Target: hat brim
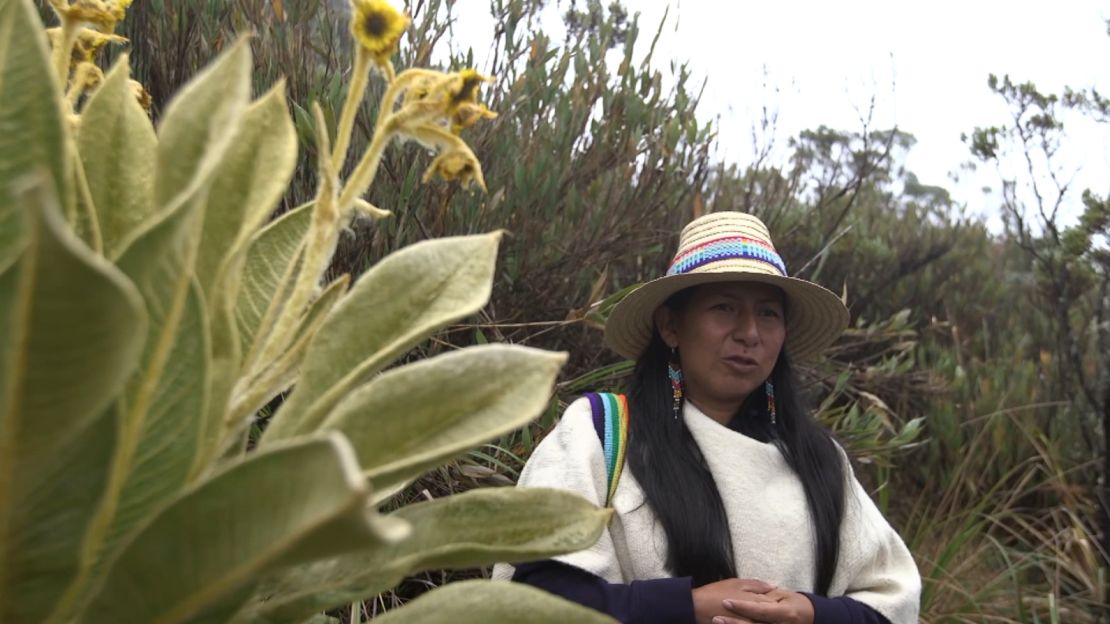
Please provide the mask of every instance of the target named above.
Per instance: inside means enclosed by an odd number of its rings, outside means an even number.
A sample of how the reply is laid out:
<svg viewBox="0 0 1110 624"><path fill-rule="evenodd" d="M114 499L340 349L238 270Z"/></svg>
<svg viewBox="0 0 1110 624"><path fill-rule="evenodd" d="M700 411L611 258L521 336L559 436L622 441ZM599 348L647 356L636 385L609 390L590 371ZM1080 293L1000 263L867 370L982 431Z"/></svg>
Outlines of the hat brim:
<svg viewBox="0 0 1110 624"><path fill-rule="evenodd" d="M818 354L833 342L849 325L850 315L840 298L820 285L802 279L759 273L705 272L666 276L646 283L629 294L614 307L605 325L605 341L609 347L624 357L635 360L639 357L650 342L654 329L654 311L673 294L690 287L716 282L752 282L769 284L780 288L786 295L786 352L795 361L808 359Z"/></svg>

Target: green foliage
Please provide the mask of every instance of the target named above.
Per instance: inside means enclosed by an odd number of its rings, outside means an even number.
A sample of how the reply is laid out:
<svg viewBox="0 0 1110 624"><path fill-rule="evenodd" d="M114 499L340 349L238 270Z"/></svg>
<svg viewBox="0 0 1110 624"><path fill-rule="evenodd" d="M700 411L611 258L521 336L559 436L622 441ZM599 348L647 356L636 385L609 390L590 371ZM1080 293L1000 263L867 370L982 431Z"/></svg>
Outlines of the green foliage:
<svg viewBox="0 0 1110 624"><path fill-rule="evenodd" d="M446 239L414 245L384 260L359 280L343 303L320 328L305 356L298 390L286 405L288 414L304 414L295 420L288 416L279 416L268 428L263 443L314 430L341 399L438 328L480 309L489 297L489 277L493 271L499 233L489 235ZM405 385L405 392L423 391L419 384L409 380ZM377 322L371 327L360 327L357 321L373 316ZM250 413L265 401L250 406Z"/></svg>
<svg viewBox="0 0 1110 624"><path fill-rule="evenodd" d="M484 307L491 289L500 233L442 239L411 246L376 263L350 289L347 275L320 286L338 234L359 205L343 206L338 176L322 155L318 200L260 230L286 189L296 162L296 139L281 83L251 102L251 52L244 38L231 45L166 105L156 131L134 96L124 55L78 109L64 98L30 0L0 0L0 119L13 130L0 143L0 337L0 620L16 622L296 622L387 589L407 574L433 566L469 566L550 556L587 547L602 531L609 515L566 493L509 489L475 493L382 512L377 508L402 484L482 443L529 422L546 404L564 355L509 345L487 345L378 373L436 331ZM294 398L278 410L263 440L248 437L256 410L295 385ZM553 622L580 618L583 608L545 597L529 610ZM514 622L513 607L497 599L451 617ZM425 620L419 605L394 616L407 621ZM72 75L71 94L84 91L80 70ZM59 8L64 31L80 27ZM493 591L483 582L470 593L482 597Z"/></svg>
<svg viewBox="0 0 1110 624"><path fill-rule="evenodd" d="M365 508L369 492L351 448L342 436L334 433L321 438L298 440L225 467L180 495L151 519L116 557L99 590L80 616L87 621L122 622L173 622L202 620L214 609L231 615L248 598L253 584L268 572L279 572L286 567L364 549L380 549L407 536L411 527L397 518L380 517Z"/></svg>
<svg viewBox="0 0 1110 624"><path fill-rule="evenodd" d="M1100 354L1110 353L1110 326L1098 318L1101 277L1106 275L1106 200L1088 193L1085 216L1072 228L1041 229L1039 207L1048 217L1057 199L1051 184L1041 188L1044 205L1022 205L1017 191L1029 180L1007 180L1002 195L1008 228L995 234L952 202L944 188L923 183L903 167L914 137L895 129L819 127L790 138L783 162L772 159L774 118L756 121L763 135L752 163L713 163L714 129L696 118L698 92L680 61L640 55L651 45L621 7L579 2L567 16L568 39L558 42L540 28L540 1L494 0L488 4L498 26L490 43L495 121L465 131L480 157L491 193L488 198L418 181L428 156L413 150L385 153L370 199L383 207L406 205L393 221L351 225L352 235L340 239L330 275L359 272L415 240L506 229L490 302L473 317L445 328L402 358L434 355L473 343L508 342L565 349L572 354L553 400L537 423L466 454L417 480L392 505L510 481L570 398L583 391L619 387L631 366L604 354L598 329L628 286L660 274L681 225L704 210L752 211L768 222L791 272L843 292L855 321L822 364L801 370L819 417L842 439L887 515L906 536L926 578L923 621L1093 621L1106 602L1106 552L1095 539L1095 488L1100 477L1090 458L1105 455L1093 404L1080 381L1095 389ZM285 0L280 16L270 0L149 2L136 3L122 28L133 39L135 73L153 94L155 118L164 116L170 94L249 25L254 31L254 94L284 75L300 154L278 221L251 235L233 316L244 359L278 312L268 305L289 299L287 272L298 271L300 242L311 225L319 139L337 134L349 48L344 15L328 2ZM999 125L970 135L974 153L987 159L1022 153L1024 132L1034 150L1063 136L1062 115L1074 110L1105 120L1106 98L1090 88L1054 96L1007 78L996 78L992 87L1013 106L1020 126ZM482 7L434 1L410 5L414 23L398 55L407 64L471 65L471 50L443 54L457 6L471 12ZM394 603L461 575L427 571L393 597ZM370 144L373 124L359 124L351 137L356 152ZM372 83L363 112L373 116L380 87ZM314 122L312 102L319 103L326 134ZM358 588L331 603L357 600ZM659 69L669 61L674 69L672 81ZM297 595L285 584L270 595ZM333 279L329 293L347 288ZM225 425L241 431L246 420ZM1053 179L1040 171L1033 182Z"/></svg>
<svg viewBox="0 0 1110 624"><path fill-rule="evenodd" d="M358 600L396 585L406 574L429 569L470 567L505 558L528 560L529 548L537 559L562 547L572 548L583 540L592 539L599 513L579 497L563 492L540 489L516 490L489 488L409 505L394 514L410 524L412 532L408 538L384 549L359 551L335 558L290 568L269 582L262 590L270 599L253 607L257 616L269 621L293 621L332 605ZM569 511L574 512L578 520L568 522L558 516ZM515 527L512 535L505 535L504 526ZM462 613L452 607L453 618Z"/></svg>
<svg viewBox="0 0 1110 624"><path fill-rule="evenodd" d="M598 363L593 349L567 348L595 342L573 322L564 327L531 326L536 321L558 322L592 303L591 292L603 273L605 290L640 281L642 260L662 248L661 232L676 231L687 218L687 207L708 171L714 127L695 118L699 92L682 66L675 81L666 82L657 57L639 58L653 44L636 22L594 3L584 8L583 27L567 42L554 42L536 27L541 3L512 0L491 5L500 26L491 44L498 54L485 72L493 76L489 105L500 117L463 132L480 157L490 196L462 193L447 185L417 183L429 159L417 149L387 152L368 200L377 205L406 205L408 209L372 232L354 223L354 236L340 239L332 271L358 273L392 251L427 238L505 229L510 233L502 243L502 261L489 308L500 322L528 322L524 326L495 330L490 339L568 349L575 370ZM343 98L346 19L323 2L286 2L284 20L278 18L267 0L247 0L213 13L205 2L143 3L122 27L133 39L140 80L191 75L200 60L198 49L214 51L246 22L255 26L258 76L272 80L285 75L302 156L284 206L290 208L313 200L312 159L316 150L310 103L319 102L328 128L335 129ZM399 54L402 64L418 65L441 56L455 5L435 0L411 6L413 25ZM356 123L351 145L358 152L370 143L373 127ZM461 50L441 62L448 67L469 66L472 52ZM157 93L170 87L146 84L154 96L156 116L164 107ZM183 56L159 54L162 49L187 49ZM183 31L167 25L184 22L196 25ZM605 62L610 55L620 59L617 68ZM365 111L376 115L372 96ZM643 228L630 228L648 216Z"/></svg>
<svg viewBox="0 0 1110 624"><path fill-rule="evenodd" d="M126 55L106 77L104 83L89 100L83 111L83 123L77 130L78 149L89 187L89 200L93 206L119 205L119 210L102 216L98 222L104 254L110 258L118 257L124 237L149 218L155 207L152 195L157 140L153 129L131 89ZM97 152L105 147L119 157L111 159L101 158Z"/></svg>
<svg viewBox="0 0 1110 624"><path fill-rule="evenodd" d="M75 210L71 188L70 164L61 148L64 129L57 83L51 80L42 80L43 72L48 71L48 53L45 49L37 20L18 9L18 2L6 0L0 6L0 88L12 95L0 104L0 122L6 130L0 140L0 153L5 154L0 161L0 269L7 269L19 254L24 239L22 235L22 212L16 208L15 198L19 191L13 184L23 177L45 169L49 174L48 183L53 185L50 194L68 216L72 216Z"/></svg>
<svg viewBox="0 0 1110 624"><path fill-rule="evenodd" d="M138 292L120 271L107 264L76 239L64 222L51 187L42 176L7 205L22 214L24 226L23 253L0 277L4 338L0 371L3 418L0 422L2 527L1 612L7 621L43 621L69 582L79 572L84 547L82 537L99 505L116 439L117 406L113 403L139 359L147 321ZM46 521L47 531L33 530Z"/></svg>
<svg viewBox="0 0 1110 624"><path fill-rule="evenodd" d="M1035 84L991 76L988 85L1009 107L1012 118L1003 126L975 129L969 142L973 154L985 163L996 165L1005 153L1015 154L1028 165L1024 179L1001 176L1003 195L1002 209L1008 235L1023 267L1027 301L1045 312L1034 316L1023 336L1026 342L1013 351L1015 360L1024 356L1027 362L1013 363L1042 402L1026 408L1031 414L1013 419L1028 442L1020 453L1004 452L1004 466L1018 466L1014 460L1028 459L1029 445L1037 452L1033 460L1051 470L1052 478L1034 494L1054 509L1047 523L1021 522L1012 538L1037 555L1047 552L1051 564L1042 565L1044 578L1052 579L1053 591L1047 609L1052 619L1070 611L1068 601L1055 597L1063 593L1075 603L1106 606L1110 582L1110 509L1106 504L1110 490L1110 328L1110 257L1106 249L1110 226L1106 201L1086 190L1082 196L1083 211L1075 225L1064 225L1060 209L1076 195L1070 188L1070 172L1060 165L1058 151L1063 143L1065 115L1077 112L1105 124L1106 100L1096 91L1065 89L1062 96L1040 91ZM987 370L984 378L1011 387L1014 377L1002 380ZM1080 458L1100 457L1101 467ZM1098 532L1086 517L1097 515Z"/></svg>

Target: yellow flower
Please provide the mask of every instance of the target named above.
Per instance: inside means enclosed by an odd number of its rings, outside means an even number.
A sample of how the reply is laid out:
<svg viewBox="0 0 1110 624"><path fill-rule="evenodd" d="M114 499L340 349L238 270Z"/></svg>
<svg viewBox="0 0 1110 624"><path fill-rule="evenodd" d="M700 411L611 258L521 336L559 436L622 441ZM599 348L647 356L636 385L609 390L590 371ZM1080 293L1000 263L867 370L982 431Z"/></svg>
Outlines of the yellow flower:
<svg viewBox="0 0 1110 624"><path fill-rule="evenodd" d="M97 31L88 29L83 29L79 35L74 50L74 55L80 54L85 61L92 61L102 48L108 43L121 44L129 42L127 38L119 35L101 33Z"/></svg>
<svg viewBox="0 0 1110 624"><path fill-rule="evenodd" d="M74 72L73 78L67 91L66 96L71 106L75 108L80 97L84 94L90 93L99 87L102 83L104 79L103 73L95 63L85 61L78 63Z"/></svg>
<svg viewBox="0 0 1110 624"><path fill-rule="evenodd" d="M100 86L104 79L104 75L102 71L95 63L89 62L83 62L75 69L75 74L82 79L84 90L89 91L94 90Z"/></svg>
<svg viewBox="0 0 1110 624"><path fill-rule="evenodd" d="M486 118L494 118L498 115L477 102L478 91L482 83L492 81L492 77L484 76L471 68L452 74L452 78L446 86L447 96L447 114L450 119L450 126L453 132L458 133L461 129L469 127L481 119Z"/></svg>
<svg viewBox="0 0 1110 624"><path fill-rule="evenodd" d="M492 78L479 74L476 70L470 69L465 69L452 75L452 80L448 87L449 100L450 104L456 106L462 103L477 103L478 90L482 82L492 81Z"/></svg>
<svg viewBox="0 0 1110 624"><path fill-rule="evenodd" d="M465 187L469 187L472 182L477 184L484 192L486 188L480 165L472 152L468 149L454 149L442 151L432 162L422 178L425 183L437 175L447 181L457 180Z"/></svg>
<svg viewBox="0 0 1110 624"><path fill-rule="evenodd" d="M403 126L411 127L433 122L447 128L456 134L464 128L470 127L482 119L493 119L498 115L477 102L479 85L491 79L470 69L448 74L425 74L405 81L401 120Z"/></svg>
<svg viewBox="0 0 1110 624"><path fill-rule="evenodd" d="M443 79L440 76L430 75L422 75L413 80L411 85L406 87L404 93L404 97L402 101L402 107L415 102L426 100L434 91L438 82Z"/></svg>
<svg viewBox="0 0 1110 624"><path fill-rule="evenodd" d="M78 35L71 52L72 64L76 65L83 62L91 62L103 47L109 43L121 44L130 41L125 37L114 34L105 34L98 31L82 27ZM61 31L60 27L46 29L51 48L60 44Z"/></svg>
<svg viewBox="0 0 1110 624"><path fill-rule="evenodd" d="M75 22L90 25L103 32L113 32L116 24L123 17L123 10L118 10L115 2L107 3L102 0L77 0L70 5L59 7L55 5L55 9L63 19L69 22Z"/></svg>
<svg viewBox="0 0 1110 624"><path fill-rule="evenodd" d="M401 36L410 23L410 18L394 9L391 5L383 0L351 0L353 12L351 23L351 32L360 45L368 51L378 63L387 62L397 49Z"/></svg>
<svg viewBox="0 0 1110 624"><path fill-rule="evenodd" d="M492 119L497 117L497 113L486 108L485 105L466 103L459 106L452 117L451 122L451 131L457 134L463 129L471 126L481 119Z"/></svg>
<svg viewBox="0 0 1110 624"><path fill-rule="evenodd" d="M117 21L121 21L125 18L126 11L132 3L132 0L114 0L110 6L109 9Z"/></svg>

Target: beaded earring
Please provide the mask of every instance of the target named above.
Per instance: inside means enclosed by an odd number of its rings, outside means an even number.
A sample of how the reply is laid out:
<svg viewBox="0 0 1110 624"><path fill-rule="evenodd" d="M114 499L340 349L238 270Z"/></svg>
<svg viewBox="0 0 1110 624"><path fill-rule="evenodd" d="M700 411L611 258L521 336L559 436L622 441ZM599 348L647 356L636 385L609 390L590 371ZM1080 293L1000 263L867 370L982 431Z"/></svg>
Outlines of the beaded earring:
<svg viewBox="0 0 1110 624"><path fill-rule="evenodd" d="M765 391L767 399L767 405L771 423L774 427L777 423L777 418L773 383L769 380L765 382Z"/></svg>
<svg viewBox="0 0 1110 624"><path fill-rule="evenodd" d="M678 361L676 348L672 348L670 361L668 363L668 373L672 387L673 395L673 415L675 420L678 420L683 394L683 374Z"/></svg>

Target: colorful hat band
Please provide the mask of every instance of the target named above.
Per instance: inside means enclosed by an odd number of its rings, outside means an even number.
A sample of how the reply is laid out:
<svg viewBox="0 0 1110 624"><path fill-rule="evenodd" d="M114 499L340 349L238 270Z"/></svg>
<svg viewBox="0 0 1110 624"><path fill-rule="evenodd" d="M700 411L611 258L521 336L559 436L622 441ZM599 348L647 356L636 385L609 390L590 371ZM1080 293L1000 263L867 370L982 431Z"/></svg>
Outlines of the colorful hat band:
<svg viewBox="0 0 1110 624"><path fill-rule="evenodd" d="M719 238L697 245L676 256L667 272L668 276L686 273L710 263L729 259L741 259L762 262L774 267L782 277L787 275L785 264L775 250L762 241L745 237L733 236Z"/></svg>

